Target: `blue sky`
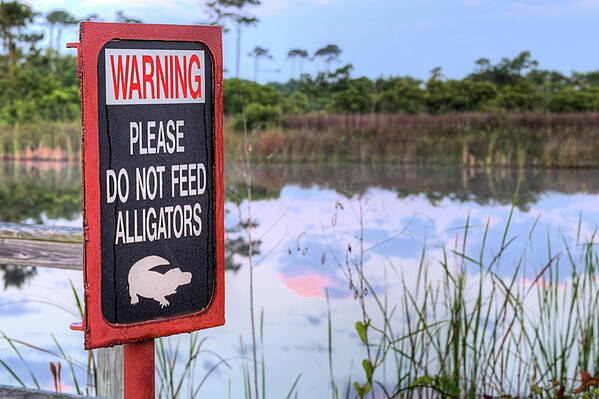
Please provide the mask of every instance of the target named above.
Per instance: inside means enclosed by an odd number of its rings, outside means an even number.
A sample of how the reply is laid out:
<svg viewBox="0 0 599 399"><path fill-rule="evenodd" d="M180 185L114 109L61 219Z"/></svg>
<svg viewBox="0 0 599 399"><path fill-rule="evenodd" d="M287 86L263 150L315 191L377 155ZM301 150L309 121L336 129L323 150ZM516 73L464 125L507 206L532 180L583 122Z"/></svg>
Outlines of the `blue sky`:
<svg viewBox="0 0 599 399"><path fill-rule="evenodd" d="M503 57L513 57L523 50L530 50L542 68L555 69L566 73L599 69L599 23L599 0L367 0L263 0L261 6L251 11L261 19L257 26L245 29L242 42L242 78L253 78L253 61L245 55L256 45L270 49L274 57L273 61L263 63L262 68L271 70L260 72L259 81L286 80L290 77L292 65L286 58L287 50L296 47L304 48L311 53L318 48L330 43L338 44L343 50L341 63L351 63L356 67L352 75L373 77L395 75L410 75L423 79L427 78L431 69L440 65L448 77L462 77L472 70L475 60L484 56L495 62ZM38 0L28 2L40 12L63 7L78 16L94 12L99 14L107 21L113 20L115 10L122 9L126 14L140 18L149 23L167 23L188 24L207 19L200 0ZM235 37L232 32L224 36L225 68L234 72L235 52ZM304 72L313 72L324 65L311 62L305 65ZM78 37L74 29L64 34L64 38L73 41Z"/></svg>

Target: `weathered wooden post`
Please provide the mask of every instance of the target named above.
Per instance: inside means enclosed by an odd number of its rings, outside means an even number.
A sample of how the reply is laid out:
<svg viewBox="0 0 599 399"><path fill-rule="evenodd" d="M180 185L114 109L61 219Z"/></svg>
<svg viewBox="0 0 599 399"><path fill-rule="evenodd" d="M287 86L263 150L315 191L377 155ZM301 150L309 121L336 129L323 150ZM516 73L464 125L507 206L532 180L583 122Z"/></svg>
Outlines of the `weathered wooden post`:
<svg viewBox="0 0 599 399"><path fill-rule="evenodd" d="M80 328L85 332L85 349L124 344L124 395L126 399L154 397L154 338L222 325L224 321L224 263L222 109L222 35L220 27L92 23L82 23L80 30L80 44L70 45L78 48L78 74L81 79L82 116L83 214L85 317Z"/></svg>
<svg viewBox="0 0 599 399"><path fill-rule="evenodd" d="M124 399L124 393L123 358L123 346L120 345L109 348L101 348L97 350L97 396L102 398L117 399Z"/></svg>

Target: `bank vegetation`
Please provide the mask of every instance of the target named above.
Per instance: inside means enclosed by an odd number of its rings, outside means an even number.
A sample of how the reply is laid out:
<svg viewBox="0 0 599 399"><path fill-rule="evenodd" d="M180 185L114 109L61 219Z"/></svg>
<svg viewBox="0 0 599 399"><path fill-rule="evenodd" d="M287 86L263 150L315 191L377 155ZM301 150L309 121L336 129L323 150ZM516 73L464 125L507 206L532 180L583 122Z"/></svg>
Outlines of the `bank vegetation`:
<svg viewBox="0 0 599 399"><path fill-rule="evenodd" d="M424 80L408 76L354 77L352 64L341 64L335 56L326 65L326 69L312 74L302 74L287 81L262 84L255 81L232 78L224 80L225 150L229 159L238 159L241 152L241 136L245 126L250 133L251 156L259 160L291 162L330 162L345 161L466 165L570 167L593 167L599 164L595 157L599 116L599 71L563 73L541 68L529 52L524 51L512 58L504 58L496 62L483 58L477 60L471 73L459 79L445 76L441 68L434 68ZM80 95L74 54L61 54L60 30L84 20L94 20L94 15L77 18L63 11L52 12L44 16L25 3L15 0L0 3L0 37L4 45L0 57L0 158L18 160L26 159L61 160L78 159L80 151ZM332 46L336 56L342 52L338 47Z"/></svg>

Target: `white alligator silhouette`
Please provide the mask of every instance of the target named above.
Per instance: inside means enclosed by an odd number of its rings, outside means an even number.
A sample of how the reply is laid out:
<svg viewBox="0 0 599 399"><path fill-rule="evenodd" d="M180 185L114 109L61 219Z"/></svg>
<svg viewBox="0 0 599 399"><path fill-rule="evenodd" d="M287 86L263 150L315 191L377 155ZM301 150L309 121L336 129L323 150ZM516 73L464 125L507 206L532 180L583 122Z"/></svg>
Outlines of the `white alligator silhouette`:
<svg viewBox="0 0 599 399"><path fill-rule="evenodd" d="M178 268L169 269L165 274L150 270L158 266L171 264L167 260L159 256L147 256L136 262L131 268L128 275L129 291L132 305L138 304L139 300L138 296L154 299L160 303L161 308L169 305L169 302L164 297L176 293L176 289L181 285L189 284L192 278L192 274L188 272L183 272Z"/></svg>

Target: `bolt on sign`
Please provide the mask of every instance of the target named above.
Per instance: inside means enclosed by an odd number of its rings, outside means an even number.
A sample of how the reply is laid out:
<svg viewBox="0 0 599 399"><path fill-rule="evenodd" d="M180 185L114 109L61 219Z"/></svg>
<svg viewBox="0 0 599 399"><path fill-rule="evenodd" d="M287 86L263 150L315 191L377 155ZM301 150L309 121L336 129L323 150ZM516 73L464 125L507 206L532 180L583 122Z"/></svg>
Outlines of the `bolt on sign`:
<svg viewBox="0 0 599 399"><path fill-rule="evenodd" d="M85 348L95 348L175 334L224 324L223 144L222 135L222 35L220 27L93 23L82 23L78 59L82 93L83 158L84 270L86 308L84 322Z"/></svg>

